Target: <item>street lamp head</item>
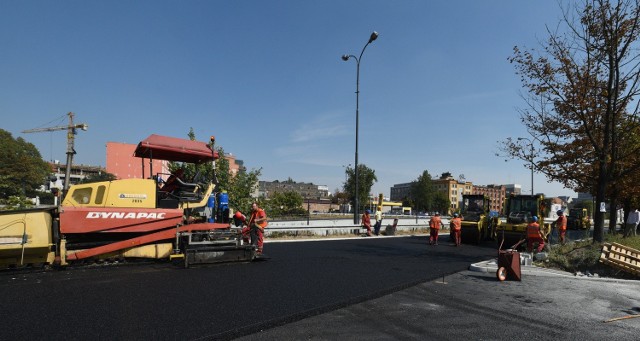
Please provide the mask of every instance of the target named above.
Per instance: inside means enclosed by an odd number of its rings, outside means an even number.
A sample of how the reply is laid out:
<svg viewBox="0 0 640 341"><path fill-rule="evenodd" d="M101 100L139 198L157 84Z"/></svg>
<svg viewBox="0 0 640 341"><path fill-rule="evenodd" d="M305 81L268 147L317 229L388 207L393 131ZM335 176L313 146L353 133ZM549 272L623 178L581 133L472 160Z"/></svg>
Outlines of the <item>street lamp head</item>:
<svg viewBox="0 0 640 341"><path fill-rule="evenodd" d="M343 61L348 61L350 56L345 54L346 55L342 55L342 57L341 57Z"/></svg>
<svg viewBox="0 0 640 341"><path fill-rule="evenodd" d="M375 31L373 31L371 35L368 43L370 43L374 41L378 38L378 33Z"/></svg>

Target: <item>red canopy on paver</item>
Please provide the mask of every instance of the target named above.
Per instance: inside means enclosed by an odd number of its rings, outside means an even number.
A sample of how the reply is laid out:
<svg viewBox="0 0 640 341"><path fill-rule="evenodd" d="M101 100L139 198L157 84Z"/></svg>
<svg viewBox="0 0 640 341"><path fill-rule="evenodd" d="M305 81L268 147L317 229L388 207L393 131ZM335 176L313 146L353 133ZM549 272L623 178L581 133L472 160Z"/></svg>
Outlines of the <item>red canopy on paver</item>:
<svg viewBox="0 0 640 341"><path fill-rule="evenodd" d="M218 159L218 153L212 150L208 144L199 141L163 136L153 134L139 143L134 153L134 156L144 158L193 163L201 163Z"/></svg>

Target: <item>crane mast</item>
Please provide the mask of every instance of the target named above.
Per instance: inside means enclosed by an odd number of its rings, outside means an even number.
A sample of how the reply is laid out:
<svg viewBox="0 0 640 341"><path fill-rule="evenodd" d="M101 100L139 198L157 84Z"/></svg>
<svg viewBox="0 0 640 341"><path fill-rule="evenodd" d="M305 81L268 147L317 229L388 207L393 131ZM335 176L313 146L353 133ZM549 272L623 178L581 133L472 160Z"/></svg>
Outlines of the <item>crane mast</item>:
<svg viewBox="0 0 640 341"><path fill-rule="evenodd" d="M78 128L84 131L88 130L88 125L83 123L81 124L74 124L73 120L74 116L74 113L70 112L68 113L69 121L68 125L64 126L60 126L41 128L30 129L22 131L22 133L49 132L63 130L67 130L67 156L65 176L64 186L63 191L63 195L65 195L70 185L70 175L72 162L74 153L76 154L74 147L74 142L76 133Z"/></svg>

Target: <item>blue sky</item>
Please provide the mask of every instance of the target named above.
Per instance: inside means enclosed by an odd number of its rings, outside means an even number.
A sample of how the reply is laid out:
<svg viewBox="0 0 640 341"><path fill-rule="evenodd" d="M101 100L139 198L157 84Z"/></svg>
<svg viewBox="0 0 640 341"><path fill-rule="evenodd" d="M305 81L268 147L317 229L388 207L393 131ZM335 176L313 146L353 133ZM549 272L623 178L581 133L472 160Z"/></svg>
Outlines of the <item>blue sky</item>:
<svg viewBox="0 0 640 341"><path fill-rule="evenodd" d="M152 133L184 138L192 126L198 139L205 141L214 134L218 144L244 161L249 169L262 168L261 180L295 180L340 188L345 179L344 166L354 163L356 62L340 60L342 54L359 54L374 29L380 37L365 50L360 69L360 123L359 162L375 170L378 180L372 192L389 194L391 185L415 180L425 169L435 176L447 171L478 184L517 183L530 192L530 172L521 161L496 158L499 139L527 136L516 110L524 106L519 79L508 59L515 45L533 48L547 36L545 25L556 27L561 13L556 0L421 1L315 1L307 0L259 1L62 1L0 1L0 112L3 118L1 128L36 144L44 159L65 160L66 142L65 132L22 134L21 130L66 124L66 112L75 112L77 123L88 123L89 129L76 135L76 163L105 166L105 142L137 143ZM574 193L536 173L534 189L547 195L570 195Z"/></svg>

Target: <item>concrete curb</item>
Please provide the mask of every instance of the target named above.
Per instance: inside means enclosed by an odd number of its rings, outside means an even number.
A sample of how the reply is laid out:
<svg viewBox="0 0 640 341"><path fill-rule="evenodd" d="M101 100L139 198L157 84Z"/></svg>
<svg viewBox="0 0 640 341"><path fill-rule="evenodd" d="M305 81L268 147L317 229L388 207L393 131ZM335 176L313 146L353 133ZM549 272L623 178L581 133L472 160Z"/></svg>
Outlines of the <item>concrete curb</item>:
<svg viewBox="0 0 640 341"><path fill-rule="evenodd" d="M572 273L558 270L540 267L533 265L521 265L521 273L531 276L549 276L571 278L582 280L588 280L610 282L637 282L636 280L622 279L603 277L598 277L578 276ZM468 268L469 271L486 273L495 273L498 267L497 258L472 264Z"/></svg>

